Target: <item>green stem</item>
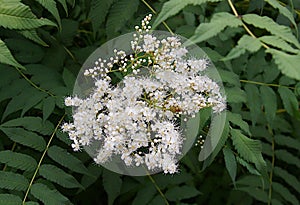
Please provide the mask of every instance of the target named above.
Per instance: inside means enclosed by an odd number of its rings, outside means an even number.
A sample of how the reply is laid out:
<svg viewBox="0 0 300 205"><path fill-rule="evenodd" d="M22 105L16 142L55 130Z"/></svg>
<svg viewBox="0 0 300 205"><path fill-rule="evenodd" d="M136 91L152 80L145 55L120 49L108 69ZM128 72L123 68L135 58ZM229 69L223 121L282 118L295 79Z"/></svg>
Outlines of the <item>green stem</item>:
<svg viewBox="0 0 300 205"><path fill-rule="evenodd" d="M295 89L295 87L291 87L277 84L271 84L260 82L248 80L242 80L241 78L240 82L254 84L258 85L262 85L272 87L285 87L291 89Z"/></svg>
<svg viewBox="0 0 300 205"><path fill-rule="evenodd" d="M26 200L30 190L33 183L33 181L34 181L39 169L44 158L54 137L54 136L63 120L66 114L64 114L59 121L54 130L52 134L44 151L40 159L36 169L32 177L29 185L25 194L22 204L25 205Z"/></svg>
<svg viewBox="0 0 300 205"><path fill-rule="evenodd" d="M166 205L169 205L169 203L164 194L159 187L156 182L153 178L149 173L147 170L147 175L151 181L154 185L157 190L160 194L165 202Z"/></svg>
<svg viewBox="0 0 300 205"><path fill-rule="evenodd" d="M271 128L268 124L268 129L269 131L272 136L272 162L271 167L272 165L269 178L269 188L268 201L268 205L271 205L272 197L272 187L273 173L275 161L275 145L273 133Z"/></svg>
<svg viewBox="0 0 300 205"><path fill-rule="evenodd" d="M144 0L140 0L155 14L157 14L157 12ZM173 35L174 35L173 31L171 29L167 24L165 21L162 22L163 24L169 32Z"/></svg>
<svg viewBox="0 0 300 205"><path fill-rule="evenodd" d="M26 76L21 70L16 67L15 67L16 69L25 80L35 88L41 91L42 92L44 92L53 97L55 97L55 95L39 87Z"/></svg>
<svg viewBox="0 0 300 205"><path fill-rule="evenodd" d="M231 0L228 0L228 4L229 4L234 14L237 18L241 18L233 4ZM257 38L247 26L243 21L242 24L247 33L252 37L256 39L257 39ZM265 47L267 49L270 47L264 43L260 41L260 42L264 48Z"/></svg>

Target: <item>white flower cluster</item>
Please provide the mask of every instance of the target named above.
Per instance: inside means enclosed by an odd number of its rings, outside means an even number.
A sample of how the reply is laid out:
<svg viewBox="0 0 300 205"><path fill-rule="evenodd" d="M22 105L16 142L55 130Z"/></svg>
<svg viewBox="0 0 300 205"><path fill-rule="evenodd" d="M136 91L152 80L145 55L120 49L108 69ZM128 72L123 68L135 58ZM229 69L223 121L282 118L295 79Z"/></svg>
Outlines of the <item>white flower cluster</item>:
<svg viewBox="0 0 300 205"><path fill-rule="evenodd" d="M63 131L67 132L73 142L72 146L75 151L79 150L82 146L88 146L95 140L100 141L101 145L94 160L99 164L103 164L110 160L112 156L118 155L127 166L144 166L149 170L162 170L166 173L175 173L177 169L177 158L181 154L184 138L179 127L178 119L183 116L194 117L202 108L211 107L216 114L226 109L225 99L220 93L219 85L208 77L203 74L209 63L207 59L187 59L187 49L181 45L180 39L175 36L165 38L160 40L150 33L149 21L152 15L148 15L142 22L141 28L137 26L134 39L131 43L133 54L127 54L123 51L114 50L115 56L105 60L101 59L96 60L94 68L85 70L84 75L92 77L95 82L93 90L89 97L82 99L75 97L66 97L65 102L66 106L72 106L76 108L73 114L74 123L65 123L62 127ZM121 73L125 77L119 84L113 85L109 76L115 72Z"/></svg>

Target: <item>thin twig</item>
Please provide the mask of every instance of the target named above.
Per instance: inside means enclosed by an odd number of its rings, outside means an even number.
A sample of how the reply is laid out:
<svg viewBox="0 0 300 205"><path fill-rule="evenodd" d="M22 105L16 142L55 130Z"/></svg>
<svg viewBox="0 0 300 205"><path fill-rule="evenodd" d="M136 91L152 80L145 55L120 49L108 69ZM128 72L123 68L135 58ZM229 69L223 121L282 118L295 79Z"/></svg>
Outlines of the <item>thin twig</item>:
<svg viewBox="0 0 300 205"><path fill-rule="evenodd" d="M254 84L258 85L262 85L272 87L285 87L291 89L293 89L294 91L295 87L291 87L277 84L272 84L260 82L248 80L242 80L241 78L240 82Z"/></svg>
<svg viewBox="0 0 300 205"><path fill-rule="evenodd" d="M164 200L166 205L169 205L169 203L165 196L157 184L153 178L149 173L147 170L147 175L151 181L154 185L157 190L160 194Z"/></svg>
<svg viewBox="0 0 300 205"><path fill-rule="evenodd" d="M154 14L158 14L157 13L153 8L153 7L150 6L145 0L141 0ZM174 35L173 31L171 29L167 24L165 21L162 22L163 24L169 32L173 35Z"/></svg>
<svg viewBox="0 0 300 205"><path fill-rule="evenodd" d="M25 80L35 88L41 91L42 92L46 93L51 96L54 97L55 97L55 95L51 93L50 92L43 89L38 86L27 77L21 70L16 67L15 67L16 69Z"/></svg>
<svg viewBox="0 0 300 205"><path fill-rule="evenodd" d="M242 19L235 8L231 0L228 0L228 2L234 14L237 18L241 18ZM243 21L242 24L247 33L252 37L256 39L257 39L257 38L247 26ZM264 43L260 41L260 42L264 48L265 47L267 49L270 47Z"/></svg>
<svg viewBox="0 0 300 205"><path fill-rule="evenodd" d="M54 130L52 134L44 151L40 159L36 169L33 175L29 185L27 189L26 193L23 200L22 204L25 205L26 200L30 190L33 183L33 181L34 181L39 169L44 158L54 137L54 136L63 120L66 114L64 114L59 121Z"/></svg>

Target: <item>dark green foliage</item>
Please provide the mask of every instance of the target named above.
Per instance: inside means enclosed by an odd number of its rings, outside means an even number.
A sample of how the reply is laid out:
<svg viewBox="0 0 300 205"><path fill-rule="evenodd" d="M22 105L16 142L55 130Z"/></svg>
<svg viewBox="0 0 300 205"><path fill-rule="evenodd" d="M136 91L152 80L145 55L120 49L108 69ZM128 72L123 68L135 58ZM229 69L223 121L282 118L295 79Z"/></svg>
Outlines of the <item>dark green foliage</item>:
<svg viewBox="0 0 300 205"><path fill-rule="evenodd" d="M152 12L142 1L136 0L0 0L0 182L0 205L75 204L111 204L158 205L169 204L188 205L205 204L209 205L230 204L238 205L263 204L300 204L300 114L299 110L300 88L300 47L298 31L300 27L300 4L298 0L283 1L271 0L248 1L244 0L229 1L211 0L161 0L147 1L157 12L151 25L157 29L166 30L162 23L165 22L173 32L185 36L201 47L212 60L219 72L224 84L228 104L226 115L218 116L212 124L212 135L221 137L215 149L207 159L201 162L200 147L193 147L180 162L180 171L172 176L159 173L153 176L133 177L119 175L96 165L84 151L75 153L71 150L69 137L60 131L61 124L72 120L70 110L64 106L64 97L71 95L78 71L88 56L98 47L112 38L124 33L134 31L134 27L147 14ZM202 110L199 116L187 126L191 126L187 135L206 135L211 110ZM217 122L226 117L224 128ZM200 123L200 131L195 125Z"/></svg>

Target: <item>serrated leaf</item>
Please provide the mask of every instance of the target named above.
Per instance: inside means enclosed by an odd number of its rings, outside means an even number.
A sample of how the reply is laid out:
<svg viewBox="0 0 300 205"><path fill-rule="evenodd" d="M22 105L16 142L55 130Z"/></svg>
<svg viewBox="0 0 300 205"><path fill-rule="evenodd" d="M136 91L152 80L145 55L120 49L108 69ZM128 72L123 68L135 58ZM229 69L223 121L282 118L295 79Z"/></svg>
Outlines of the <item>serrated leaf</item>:
<svg viewBox="0 0 300 205"><path fill-rule="evenodd" d="M46 205L53 205L62 204L66 204L69 200L55 189L51 189L45 185L40 183L36 183L34 184L33 184L30 190L30 193L36 198L41 201Z"/></svg>
<svg viewBox="0 0 300 205"><path fill-rule="evenodd" d="M22 118L16 118L1 124L1 127L22 127L28 130L32 131L37 132L44 135L49 135L53 132L54 128L53 124L49 121L45 121L45 122L39 117L24 117Z"/></svg>
<svg viewBox="0 0 300 205"><path fill-rule="evenodd" d="M44 92L36 92L34 96L33 96L25 102L24 106L21 113L21 116L25 116L24 115L27 111L35 106L39 103L46 97L49 95Z"/></svg>
<svg viewBox="0 0 300 205"><path fill-rule="evenodd" d="M31 29L29 30L18 30L16 31L24 36L24 37L33 41L36 43L37 43L43 46L48 46L46 42L45 42L41 39L36 31L37 30Z"/></svg>
<svg viewBox="0 0 300 205"><path fill-rule="evenodd" d="M176 14L184 8L189 5L198 5L209 2L218 2L222 0L183 0L185 1L179 0L170 0L165 3L164 4L158 16L153 24L153 29L155 28L161 23L170 17Z"/></svg>
<svg viewBox="0 0 300 205"><path fill-rule="evenodd" d="M88 170L81 161L71 154L65 150L57 146L52 146L48 149L48 153L47 151L49 157L58 163L74 172L78 173L87 174L90 172Z"/></svg>
<svg viewBox="0 0 300 205"><path fill-rule="evenodd" d="M279 12L290 20L290 21L294 26L298 34L298 28L293 16L293 14L286 8L288 7L283 6L276 0L266 0L266 2L267 2L273 7L279 10Z"/></svg>
<svg viewBox="0 0 300 205"><path fill-rule="evenodd" d="M299 54L299 50L295 49L289 44L281 38L277 36L261 36L263 37L259 37L258 39L263 42L274 47L281 49L284 51L285 51L297 54L298 52Z"/></svg>
<svg viewBox="0 0 300 205"><path fill-rule="evenodd" d="M256 175L260 175L260 174L255 168L252 164L250 164L241 158L237 156L236 155L236 159L239 164L247 168L247 169L251 174Z"/></svg>
<svg viewBox="0 0 300 205"><path fill-rule="evenodd" d="M8 128L0 127L1 130L13 141L32 148L38 150L38 151L42 151L45 149L46 145L46 143L44 139L40 136L35 133L28 131L22 128Z"/></svg>
<svg viewBox="0 0 300 205"><path fill-rule="evenodd" d="M2 3L0 5L0 17L1 21L0 25L5 28L12 29L31 29L36 28L47 25L52 26L56 26L56 24L47 19L43 18L39 19L32 13L29 7L22 3L18 2L12 4Z"/></svg>
<svg viewBox="0 0 300 205"><path fill-rule="evenodd" d="M6 64L9 65L20 68L24 69L26 68L22 66L22 65L18 63L12 55L10 51L2 40L0 38L0 63Z"/></svg>
<svg viewBox="0 0 300 205"><path fill-rule="evenodd" d="M251 187L260 188L264 188L264 187L269 185L268 182L265 184L261 177L262 176L249 175L245 175L243 176L239 179L236 181L236 185L239 187L245 187L243 186Z"/></svg>
<svg viewBox="0 0 300 205"><path fill-rule="evenodd" d="M57 3L53 0L34 0L37 1L39 3L53 15L57 22L60 28L61 28L61 21L58 10L56 4Z"/></svg>
<svg viewBox="0 0 300 205"><path fill-rule="evenodd" d="M226 98L227 102L232 103L236 103L247 102L247 96L245 92L241 89L238 87L225 87Z"/></svg>
<svg viewBox="0 0 300 205"><path fill-rule="evenodd" d="M110 171L104 169L103 172L103 185L106 192L108 196L108 205L112 205L120 193L122 182L120 175Z"/></svg>
<svg viewBox="0 0 300 205"><path fill-rule="evenodd" d="M279 149L281 150L275 150L275 154L276 158L280 159L281 160L286 163L293 165L294 165L299 168L300 168L300 159L294 155L289 152L285 150Z"/></svg>
<svg viewBox="0 0 300 205"><path fill-rule="evenodd" d="M271 125L275 117L277 108L277 97L274 91L269 87L265 86L261 86L260 89L262 103L264 107L265 112L267 120Z"/></svg>
<svg viewBox="0 0 300 205"><path fill-rule="evenodd" d="M285 187L281 184L276 182L273 182L272 185L273 190L277 192L279 194L287 201L294 205L299 205L299 202L295 195L294 195Z"/></svg>
<svg viewBox="0 0 300 205"><path fill-rule="evenodd" d="M231 135L233 144L236 149L242 158L243 157L246 161L254 163L256 167L260 172L262 174L266 174L266 164L262 156L262 149L260 141L251 139L242 134L239 130L233 129L231 129Z"/></svg>
<svg viewBox="0 0 300 205"><path fill-rule="evenodd" d="M260 41L256 38L254 38L248 35L243 35L239 40L237 44L237 46L230 50L231 51L227 54L228 55L221 60L225 61L230 60L236 58L237 58L243 54L247 51L248 51L251 53L257 52L261 47L262 45Z"/></svg>
<svg viewBox="0 0 300 205"><path fill-rule="evenodd" d="M28 155L20 153L9 151L11 150L6 150L4 151L0 151L0 162L8 165L8 166L23 170L28 171L32 171L36 169L37 163L35 159Z"/></svg>
<svg viewBox="0 0 300 205"><path fill-rule="evenodd" d="M273 21L274 20L269 17L265 16L260 16L256 14L245 14L242 19L248 24L250 24L254 26L262 29L266 29L268 31L272 34L281 38L284 40L293 44L297 47L300 48L300 45L298 41L294 35L292 33L291 29L288 27L281 25L280 25Z"/></svg>
<svg viewBox="0 0 300 205"><path fill-rule="evenodd" d="M39 174L48 180L56 183L66 188L83 188L81 184L71 175L66 173L66 172L59 168L53 165L48 164L43 164L40 168L39 170Z"/></svg>
<svg viewBox="0 0 300 205"><path fill-rule="evenodd" d="M276 166L274 168L274 174L278 176L284 181L292 187L299 193L300 193L300 188L299 190L300 184L300 183L298 179L293 175L291 174L286 170Z"/></svg>
<svg viewBox="0 0 300 205"><path fill-rule="evenodd" d="M271 49L267 49L266 52L271 53L274 60L277 65L279 70L284 74L289 77L295 79L300 80L300 71L299 67L300 61L300 55L299 51L297 55L291 55L278 50L273 49L269 48Z"/></svg>
<svg viewBox="0 0 300 205"><path fill-rule="evenodd" d="M22 204L22 201L20 197L16 195L10 194L0 194L0 205L18 205Z"/></svg>
<svg viewBox="0 0 300 205"><path fill-rule="evenodd" d="M91 19L92 27L93 25L93 30L94 32L98 31L98 30L103 22L105 21L105 18L108 13L109 9L111 6L113 2L113 0L100 1L98 0L92 0L91 3L90 11L88 15L88 18Z"/></svg>
<svg viewBox="0 0 300 205"><path fill-rule="evenodd" d="M247 98L248 106L250 110L250 114L253 125L255 125L258 119L259 115L261 112L261 100L259 91L256 85L246 84L245 86L245 90L247 94Z"/></svg>
<svg viewBox="0 0 300 205"><path fill-rule="evenodd" d="M198 43L206 40L214 36L215 36L225 29L226 27L230 27L234 28L240 26L242 26L242 22L240 19L229 13L224 12L220 12L215 14L214 15L209 23L202 23L196 28L195 33L189 40L194 43Z"/></svg>
<svg viewBox="0 0 300 205"><path fill-rule="evenodd" d="M242 116L240 114L229 112L227 112L227 117L228 121L229 121L234 124L237 125L244 131L249 135L251 135L251 133L249 129L249 124L248 126L247 122L243 121Z"/></svg>
<svg viewBox="0 0 300 205"><path fill-rule="evenodd" d="M139 0L119 0L113 4L108 15L108 19L106 24L107 30L107 34L114 34L122 28L126 22L130 19L133 14L137 11L139 3Z"/></svg>
<svg viewBox="0 0 300 205"><path fill-rule="evenodd" d="M184 185L179 187L180 186L173 187L167 190L167 192L165 194L166 198L171 201L179 201L183 199L188 199L197 196L201 194L196 188L191 186Z"/></svg>
<svg viewBox="0 0 300 205"><path fill-rule="evenodd" d="M299 151L300 151L300 141L289 136L279 135L275 135L274 137L275 141L277 144L285 146L291 148L295 149Z"/></svg>
<svg viewBox="0 0 300 205"><path fill-rule="evenodd" d="M236 159L232 151L228 147L224 147L223 150L224 157L225 161L225 165L228 172L231 178L233 183L235 184L235 180L237 172L237 164Z"/></svg>
<svg viewBox="0 0 300 205"><path fill-rule="evenodd" d="M299 108L298 101L296 97L293 92L289 89L285 87L279 87L278 90L279 93L284 106L284 107L288 113L292 116L299 117L300 115L298 108Z"/></svg>
<svg viewBox="0 0 300 205"><path fill-rule="evenodd" d="M51 97L48 97L44 99L43 100L42 111L43 109L43 121L47 120L48 118L54 110L55 109L55 105L56 99L54 97L50 96Z"/></svg>
<svg viewBox="0 0 300 205"><path fill-rule="evenodd" d="M10 172L0 171L0 188L12 190L25 191L29 185L29 181L23 176L22 175Z"/></svg>

